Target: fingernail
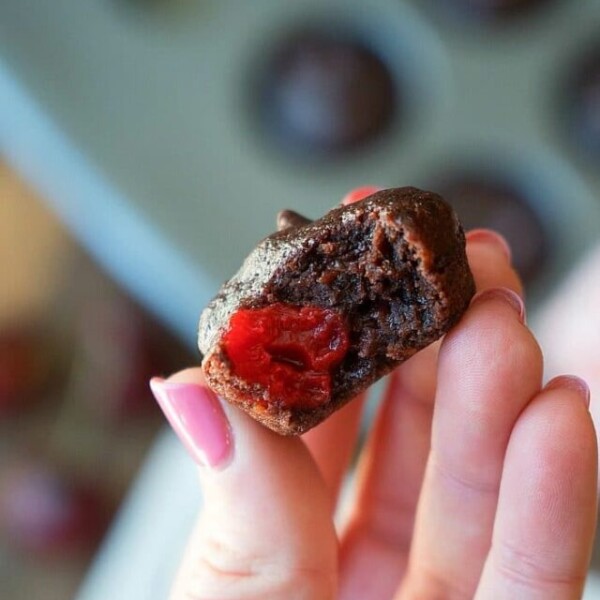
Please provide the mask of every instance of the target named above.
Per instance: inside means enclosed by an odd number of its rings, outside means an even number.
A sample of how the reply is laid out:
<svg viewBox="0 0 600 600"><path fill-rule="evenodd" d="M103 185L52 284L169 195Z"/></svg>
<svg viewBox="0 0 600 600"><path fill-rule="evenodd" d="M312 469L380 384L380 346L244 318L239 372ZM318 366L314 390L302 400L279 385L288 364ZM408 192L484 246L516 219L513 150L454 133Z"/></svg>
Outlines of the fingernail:
<svg viewBox="0 0 600 600"><path fill-rule="evenodd" d="M351 191L344 197L342 201L342 205L348 205L364 199L365 198L381 190L381 188L374 186L362 186Z"/></svg>
<svg viewBox="0 0 600 600"><path fill-rule="evenodd" d="M525 307L522 298L515 292L507 288L500 287L502 288L492 288L484 290L476 294L471 301L471 305L490 300L501 300L507 304L516 312L521 323L525 323Z"/></svg>
<svg viewBox="0 0 600 600"><path fill-rule="evenodd" d="M555 389L567 389L576 392L584 403L587 408L589 408L591 396L588 384L580 377L572 375L562 375L552 379L551 381L547 383L544 389L546 390Z"/></svg>
<svg viewBox="0 0 600 600"><path fill-rule="evenodd" d="M212 391L197 384L173 382L159 378L153 378L150 382L150 387L159 405L173 429L197 464L213 468L223 467L232 456L232 439L230 427L220 402Z"/></svg>
<svg viewBox="0 0 600 600"><path fill-rule="evenodd" d="M503 254L510 264L512 257L512 255L510 247L506 239L500 234L495 231L488 229L481 228L479 229L474 229L466 233L465 237L468 242L475 243L480 243L487 244L494 247Z"/></svg>

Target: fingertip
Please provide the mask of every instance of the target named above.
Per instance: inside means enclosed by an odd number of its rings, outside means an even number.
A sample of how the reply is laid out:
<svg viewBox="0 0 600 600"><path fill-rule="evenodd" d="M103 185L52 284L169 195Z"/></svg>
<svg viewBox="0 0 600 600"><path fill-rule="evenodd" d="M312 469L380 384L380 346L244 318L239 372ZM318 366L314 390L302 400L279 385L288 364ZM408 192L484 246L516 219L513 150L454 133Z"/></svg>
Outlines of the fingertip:
<svg viewBox="0 0 600 600"><path fill-rule="evenodd" d="M577 396L583 403L586 408L589 408L591 397L590 389L586 381L579 377L574 375L560 375L549 381L544 388L544 390L569 390L575 392Z"/></svg>
<svg viewBox="0 0 600 600"><path fill-rule="evenodd" d="M496 253L504 257L506 261L510 264L512 260L512 252L509 244L505 237L496 231L489 229L479 228L468 231L465 235L467 244L474 245L482 244L491 248L493 248Z"/></svg>
<svg viewBox="0 0 600 600"><path fill-rule="evenodd" d="M334 597L337 541L330 511L329 496L317 469L300 438L280 436L257 422L240 409L220 399L210 391L210 396L219 404L212 409L217 413L221 410L227 417L232 447L229 461L210 468L199 468L202 493L202 515L190 541L171 596L178 599L202 597L237 598L288 598L299 589L306 598ZM165 380L154 378L150 384L155 390L187 396L188 415L174 428L192 455L203 465L210 453L201 447L197 449L187 443L186 434L196 418L209 421L216 416L202 407L203 400L197 396L207 391L199 369L187 369ZM186 398L167 398L171 404L186 403ZM202 445L204 433L197 438L193 435L195 444Z"/></svg>
<svg viewBox="0 0 600 600"><path fill-rule="evenodd" d="M343 205L349 205L364 199L373 194L381 190L382 188L374 186L363 186L354 189L345 195L341 203Z"/></svg>
<svg viewBox="0 0 600 600"><path fill-rule="evenodd" d="M201 367L188 367L170 375L164 379L171 382L180 383L194 383L198 385L206 385ZM153 379L162 379L156 377Z"/></svg>
<svg viewBox="0 0 600 600"><path fill-rule="evenodd" d="M194 461L201 466L217 470L223 469L231 462L233 455L233 436L230 423L217 396L194 374L183 372L182 374L166 379L155 377L150 380L151 391L170 425Z"/></svg>
<svg viewBox="0 0 600 600"><path fill-rule="evenodd" d="M525 322L525 306L521 297L513 290L503 287L499 287L495 288L488 288L477 293L471 300L471 307L481 304L498 301L504 304L513 310L519 321L524 324Z"/></svg>
<svg viewBox="0 0 600 600"><path fill-rule="evenodd" d="M540 390L542 382L543 358L541 349L534 336L524 323L522 301L513 290L494 288L479 294L458 324L446 335L442 343L438 365L439 385L444 389L453 390L453 394L446 393L441 396L454 398L453 407L458 399L472 398L467 409L500 421L509 427L507 420L511 410L500 398L508 398L511 406L514 402L520 411L527 401Z"/></svg>
<svg viewBox="0 0 600 600"><path fill-rule="evenodd" d="M483 290L494 287L506 287L523 296L523 287L520 278L506 255L511 252L505 240L496 232L489 230L477 229L466 234L466 252L469 264L475 280L477 290Z"/></svg>
<svg viewBox="0 0 600 600"><path fill-rule="evenodd" d="M588 409L585 385L580 379L570 376L560 376L548 383L530 402L518 419L511 442L514 446L511 456L527 454L528 458L521 466L522 471L529 469L531 477L535 477L537 470L547 483L578 478L584 483L583 479L595 478L597 470L597 445L595 427Z"/></svg>
<svg viewBox="0 0 600 600"><path fill-rule="evenodd" d="M464 366L470 356L472 362L480 364L484 355L486 361L494 361L488 364L496 366L505 364L516 372L532 373L532 367L536 367L535 372L541 379L542 355L541 350L534 336L525 324L525 310L523 301L515 291L508 288L490 288L480 292L474 297L468 310L458 324L446 335L442 344L441 357L444 361L447 354L453 356L456 363Z"/></svg>

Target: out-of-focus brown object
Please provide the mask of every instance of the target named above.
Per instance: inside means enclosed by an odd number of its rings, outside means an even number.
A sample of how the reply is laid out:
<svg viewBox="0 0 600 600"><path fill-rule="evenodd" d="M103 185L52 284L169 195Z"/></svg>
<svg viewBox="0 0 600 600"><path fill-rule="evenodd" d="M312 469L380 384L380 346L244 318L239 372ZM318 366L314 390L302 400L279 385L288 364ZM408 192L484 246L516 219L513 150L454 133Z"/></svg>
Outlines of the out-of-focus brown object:
<svg viewBox="0 0 600 600"><path fill-rule="evenodd" d="M0 329L0 418L13 413L31 404L44 390L47 386L52 387L51 377L53 368L53 362L48 338L31 327Z"/></svg>
<svg viewBox="0 0 600 600"><path fill-rule="evenodd" d="M59 293L75 247L62 226L35 194L5 163L0 163L0 419L20 411L47 396L60 380L63 352L49 326L56 299Z"/></svg>

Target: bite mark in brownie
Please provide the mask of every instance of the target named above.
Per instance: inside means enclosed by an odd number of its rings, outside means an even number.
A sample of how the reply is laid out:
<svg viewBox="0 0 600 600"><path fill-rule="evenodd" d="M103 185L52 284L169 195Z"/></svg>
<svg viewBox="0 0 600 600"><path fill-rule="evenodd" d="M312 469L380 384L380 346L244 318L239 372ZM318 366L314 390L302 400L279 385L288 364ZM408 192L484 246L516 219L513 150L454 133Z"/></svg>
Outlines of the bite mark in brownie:
<svg viewBox="0 0 600 600"><path fill-rule="evenodd" d="M202 367L208 384L219 394L280 434L300 434L315 426L365 388L442 335L461 317L474 292L474 282L466 260L464 233L451 207L436 194L412 188L382 190L357 203L336 208L314 222L288 210L278 215L279 231L264 239L248 257L239 272L223 286L200 318L199 347L203 355Z"/></svg>

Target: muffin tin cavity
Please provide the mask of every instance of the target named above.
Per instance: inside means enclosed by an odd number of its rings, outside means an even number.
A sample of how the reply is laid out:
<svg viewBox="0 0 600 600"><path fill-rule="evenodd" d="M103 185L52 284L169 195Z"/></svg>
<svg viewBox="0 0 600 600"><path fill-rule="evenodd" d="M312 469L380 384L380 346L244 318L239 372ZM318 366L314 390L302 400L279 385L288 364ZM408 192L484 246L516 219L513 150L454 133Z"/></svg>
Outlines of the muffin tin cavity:
<svg viewBox="0 0 600 600"><path fill-rule="evenodd" d="M514 265L527 287L535 281L536 277L543 272L549 258L549 249L547 229L534 207L528 193L509 179L486 174L466 172L452 175L444 179L439 186L439 191L454 207L466 230L477 228L489 228L500 232L507 240L511 247Z"/></svg>
<svg viewBox="0 0 600 600"><path fill-rule="evenodd" d="M598 160L600 160L600 45L587 52L575 67L574 74L568 86L567 98L570 132L575 144Z"/></svg>
<svg viewBox="0 0 600 600"><path fill-rule="evenodd" d="M359 32L311 29L294 33L273 47L259 85L259 114L266 132L282 146L292 151L308 153L316 152L322 155L339 154L366 144L381 136L398 115L399 93L397 81L385 60Z"/></svg>

